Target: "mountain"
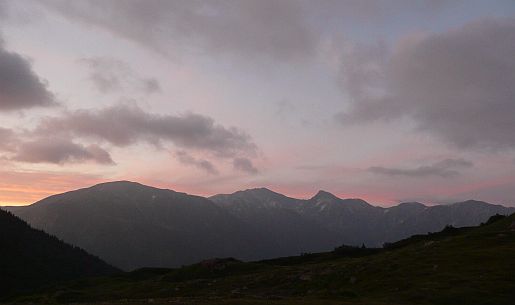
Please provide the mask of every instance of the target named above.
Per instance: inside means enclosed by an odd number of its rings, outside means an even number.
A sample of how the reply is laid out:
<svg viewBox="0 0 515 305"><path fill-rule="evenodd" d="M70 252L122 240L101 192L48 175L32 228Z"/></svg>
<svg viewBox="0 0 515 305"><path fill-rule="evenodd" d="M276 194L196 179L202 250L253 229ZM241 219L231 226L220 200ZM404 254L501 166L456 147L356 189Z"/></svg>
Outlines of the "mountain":
<svg viewBox="0 0 515 305"><path fill-rule="evenodd" d="M415 234L439 231L447 225L462 226L477 225L496 213L507 214L515 211L515 209L474 201L469 201L450 205L429 207L419 203L405 203L389 208L375 207L360 199L341 199L327 192L321 191L308 200L291 198L264 188L252 189L206 198L147 186L132 182L121 181L101 184L91 187L49 197L26 207L8 207L9 210L35 227L43 230L69 243L80 247L125 271L143 267L175 267L217 257L233 257L243 260L251 260L294 255L302 253L327 251L341 244L353 245L380 246L386 242L392 242Z"/></svg>
<svg viewBox="0 0 515 305"><path fill-rule="evenodd" d="M32 228L22 220L8 212L0 210L0 298L16 291L29 289L61 281L75 279L90 276L96 276L107 275L119 272L117 269L107 264L98 258L91 255L79 248L66 244L58 239L43 232Z"/></svg>
<svg viewBox="0 0 515 305"><path fill-rule="evenodd" d="M85 249L118 267L127 270L144 267L170 267L193 263L209 257L215 257L236 255L242 259L251 259L275 256L276 252L265 238L260 238L259 234L250 230L240 221L221 208L205 198L172 191L145 186L137 183L122 181L96 185L91 187L49 197L26 207L12 207L8 209L34 226L58 237L67 242Z"/></svg>
<svg viewBox="0 0 515 305"><path fill-rule="evenodd" d="M212 196L208 198L255 230L260 232L266 236L270 236L274 237L274 247L280 252L278 256L285 256L307 252L314 252L332 249L336 245L341 241L340 237L334 232L318 224L316 220L300 217L295 209L299 201L264 188L257 188L244 191L240 191L229 195L225 194Z"/></svg>
<svg viewBox="0 0 515 305"><path fill-rule="evenodd" d="M281 223L280 215L287 214L288 223L306 223L317 228L312 231L322 235L333 241L335 237L339 242L351 245L381 246L384 242L393 242L417 234L439 231L447 225L451 225L459 227L477 225L485 221L491 216L497 214L507 215L515 212L515 209L473 200L447 205L427 206L420 203L412 202L402 203L396 206L388 208L373 206L361 199L341 199L326 191L319 191L315 196L306 200L290 198L266 189L260 188L247 190L225 195L216 195L210 198L213 202L226 209L233 215L251 226L258 227L267 222ZM284 236L286 240L299 238L293 231L290 236ZM280 234L287 234L283 230Z"/></svg>
<svg viewBox="0 0 515 305"><path fill-rule="evenodd" d="M158 304L249 304L260 305L264 304L285 305L295 304L308 305L376 304L447 305L459 304L476 305L512 305L515 298L515 263L515 215L508 217L495 216L479 227L454 228L448 227L437 233L414 236L389 245L381 249L365 249L345 246L326 253L320 253L246 263L231 258L210 260L176 269L146 269L100 280L93 279L56 287L26 298L36 304L43 300L48 302L77 303L88 301L95 304L120 304L132 299L131 304L153 303ZM409 204L402 207L420 208L419 204Z"/></svg>

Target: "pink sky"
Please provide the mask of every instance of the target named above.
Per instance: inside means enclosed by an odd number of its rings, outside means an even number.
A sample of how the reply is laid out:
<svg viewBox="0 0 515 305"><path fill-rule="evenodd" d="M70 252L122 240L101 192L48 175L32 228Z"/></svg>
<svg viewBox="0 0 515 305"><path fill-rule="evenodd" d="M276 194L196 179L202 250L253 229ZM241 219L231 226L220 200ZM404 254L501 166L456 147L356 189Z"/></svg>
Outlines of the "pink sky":
<svg viewBox="0 0 515 305"><path fill-rule="evenodd" d="M515 90L512 85L515 80L515 7L511 1L456 1L434 6L434 2L369 1L365 7L352 1L264 1L234 2L229 11L211 2L147 2L137 10L131 9L131 2L104 2L87 0L74 2L60 1L0 1L0 66L7 77L0 76L0 205L26 205L51 195L112 180L129 180L204 196L263 186L292 197L309 198L322 188L342 198L361 198L377 205L389 206L399 202L415 200L431 204L475 199L515 206Z"/></svg>

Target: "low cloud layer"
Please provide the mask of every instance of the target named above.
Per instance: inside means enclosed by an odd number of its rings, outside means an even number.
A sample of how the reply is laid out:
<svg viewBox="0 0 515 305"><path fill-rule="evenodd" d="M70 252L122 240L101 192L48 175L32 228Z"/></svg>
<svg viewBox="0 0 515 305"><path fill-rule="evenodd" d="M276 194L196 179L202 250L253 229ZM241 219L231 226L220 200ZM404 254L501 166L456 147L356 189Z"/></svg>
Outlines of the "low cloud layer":
<svg viewBox="0 0 515 305"><path fill-rule="evenodd" d="M161 86L157 79L141 77L124 62L116 59L105 57L93 57L80 59L79 62L84 65L89 69L89 79L97 90L105 94L127 90L138 93L149 94L157 93L161 91Z"/></svg>
<svg viewBox="0 0 515 305"><path fill-rule="evenodd" d="M94 162L99 164L108 165L115 164L108 151L95 144L85 145L77 143L70 139L66 138L50 136L42 137L35 137L25 132L16 132L10 129L0 127L0 159L7 161L13 161L29 163L46 163L63 165L64 164L73 163Z"/></svg>
<svg viewBox="0 0 515 305"><path fill-rule="evenodd" d="M12 159L16 161L31 163L52 163L57 164L72 163L88 161L92 161L101 164L114 164L109 153L105 150L97 145L91 145L85 146L66 139L56 138L47 138L23 143L18 147L16 155Z"/></svg>
<svg viewBox="0 0 515 305"><path fill-rule="evenodd" d="M357 46L345 55L342 70L343 88L352 100L352 108L336 117L344 124L353 124L376 120L386 120L395 119L405 116L414 120L419 129L433 134L447 142L461 148L485 148L492 149L515 148L515 85L515 18L489 19L468 24L460 28L437 34L418 34L400 41L391 52L385 46L363 47Z"/></svg>
<svg viewBox="0 0 515 305"><path fill-rule="evenodd" d="M191 165L204 171L210 174L215 175L219 174L218 170L216 168L210 161L202 159L199 159L192 156L185 151L179 151L175 153L175 155L178 161L182 163L182 164Z"/></svg>
<svg viewBox="0 0 515 305"><path fill-rule="evenodd" d="M172 142L177 148L193 149L210 153L218 157L232 157L240 155L256 155L257 148L248 134L234 127L225 127L216 123L212 118L192 113L176 116L155 114L147 112L136 106L118 105L98 110L81 110L69 112L61 116L45 118L35 132L41 134L69 134L76 137L88 137L105 141L116 146L122 147L141 142L146 142L158 146L165 142Z"/></svg>
<svg viewBox="0 0 515 305"><path fill-rule="evenodd" d="M473 163L469 161L461 159L447 159L430 165L413 168L391 168L378 166L369 168L369 171L373 173L378 174L390 176L398 176L415 177L413 178L422 177L428 177L432 176L443 177L445 178L459 175L461 170L469 168L473 166Z"/></svg>
<svg viewBox="0 0 515 305"><path fill-rule="evenodd" d="M30 62L19 54L6 50L3 42L0 36L0 111L9 111L25 109L36 107L44 107L51 106L56 104L53 94L49 91L46 84L36 75L32 69Z"/></svg>
<svg viewBox="0 0 515 305"><path fill-rule="evenodd" d="M215 123L212 118L196 114L187 114L178 116L153 114L144 111L136 106L119 105L97 110L83 110L64 112L61 116L47 117L41 120L39 125L33 130L16 132L11 129L0 128L0 150L2 159L28 163L47 163L58 164L90 162L106 165L115 164L109 152L95 143L103 143L118 147L123 147L140 143L146 143L159 148L169 145L179 149L175 156L178 161L184 164L193 166L213 175L220 174L212 162L194 155L208 155L217 159L229 159L233 164L234 169L251 174L258 173L250 158L257 156L257 147L246 133L234 127L225 127Z"/></svg>

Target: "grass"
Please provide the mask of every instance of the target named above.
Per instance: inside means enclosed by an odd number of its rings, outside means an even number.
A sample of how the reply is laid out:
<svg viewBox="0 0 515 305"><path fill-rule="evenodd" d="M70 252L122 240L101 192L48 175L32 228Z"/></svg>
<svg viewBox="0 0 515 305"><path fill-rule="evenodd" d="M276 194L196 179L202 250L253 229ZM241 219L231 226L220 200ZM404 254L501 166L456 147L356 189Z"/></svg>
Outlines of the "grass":
<svg viewBox="0 0 515 305"><path fill-rule="evenodd" d="M478 227L455 229L449 228L439 233L415 236L390 245L383 249L370 249L362 251L343 248L330 253L307 254L301 256L247 263L231 259L214 260L176 269L145 269L110 277L80 280L56 286L44 291L18 297L10 301L25 303L59 303L138 304L144 303L165 304L278 304L379 304L422 304L512 305L515 298L515 214Z"/></svg>

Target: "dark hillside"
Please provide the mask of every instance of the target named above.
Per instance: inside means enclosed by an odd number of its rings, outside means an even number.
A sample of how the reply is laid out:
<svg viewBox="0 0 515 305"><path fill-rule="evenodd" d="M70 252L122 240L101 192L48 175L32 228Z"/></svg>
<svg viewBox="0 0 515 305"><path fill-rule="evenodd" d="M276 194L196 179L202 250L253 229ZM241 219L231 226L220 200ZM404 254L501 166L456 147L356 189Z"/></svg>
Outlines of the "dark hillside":
<svg viewBox="0 0 515 305"><path fill-rule="evenodd" d="M98 258L89 254L82 249L68 245L54 237L49 235L42 231L33 229L22 220L8 212L0 210L0 296L4 296L19 290L25 290L60 281L92 276L96 276L112 274L118 271Z"/></svg>
<svg viewBox="0 0 515 305"><path fill-rule="evenodd" d="M109 278L85 280L78 283L58 287L45 293L24 299L33 301L48 300L64 302L91 302L95 304L141 304L141 300L158 304L274 304L278 305L295 304L385 304L500 305L512 305L515 298L515 215L507 217L496 216L479 227L457 228L448 227L441 232L415 236L389 245L383 249L340 247L333 252L313 254L249 263L231 259L216 259L177 269L146 269Z"/></svg>

